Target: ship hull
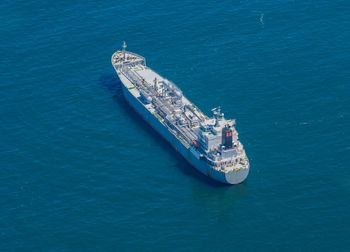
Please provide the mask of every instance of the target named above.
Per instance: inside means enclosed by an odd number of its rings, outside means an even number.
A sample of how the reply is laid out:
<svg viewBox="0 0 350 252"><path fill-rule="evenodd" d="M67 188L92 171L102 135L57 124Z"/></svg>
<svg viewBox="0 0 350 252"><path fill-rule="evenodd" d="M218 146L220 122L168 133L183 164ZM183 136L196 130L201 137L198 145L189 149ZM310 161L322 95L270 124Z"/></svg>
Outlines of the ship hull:
<svg viewBox="0 0 350 252"><path fill-rule="evenodd" d="M194 146L187 147L183 145L181 141L170 132L167 127L160 122L142 103L142 102L133 95L124 84L121 78L119 78L122 84L122 88L123 94L126 100L131 107L155 130L178 152L194 167L200 172L205 175L213 179L222 183L229 184L238 184L244 181L248 175L249 171L249 167L244 169L236 170L225 172L217 170L212 167L204 160L199 158L199 156L195 154Z"/></svg>

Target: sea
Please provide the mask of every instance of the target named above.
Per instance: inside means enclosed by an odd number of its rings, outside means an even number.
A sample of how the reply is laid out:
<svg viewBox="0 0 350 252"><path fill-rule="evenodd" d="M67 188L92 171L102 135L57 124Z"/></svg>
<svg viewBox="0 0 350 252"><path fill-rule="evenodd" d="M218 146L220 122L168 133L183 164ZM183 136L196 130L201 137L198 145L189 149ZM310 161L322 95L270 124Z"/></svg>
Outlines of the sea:
<svg viewBox="0 0 350 252"><path fill-rule="evenodd" d="M133 1L66 1L2 0L0 6L0 251L350 251L350 1L300 0L178 1L174 0L160 1L147 0ZM149 66L181 88L185 96L210 117L212 108L221 106L226 118L235 118L240 139L244 146L251 165L249 176L244 183L232 186L221 184L199 173L177 153L131 109L123 97L120 83L110 61L111 55L122 46L124 40L127 44L127 49L145 57Z"/></svg>

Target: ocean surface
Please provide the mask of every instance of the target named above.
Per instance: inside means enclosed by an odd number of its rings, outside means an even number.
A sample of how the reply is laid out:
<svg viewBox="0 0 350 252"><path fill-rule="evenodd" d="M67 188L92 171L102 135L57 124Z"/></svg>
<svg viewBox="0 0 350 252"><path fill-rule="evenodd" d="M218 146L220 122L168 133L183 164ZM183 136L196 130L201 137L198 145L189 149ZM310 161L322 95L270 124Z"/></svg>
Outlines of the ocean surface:
<svg viewBox="0 0 350 252"><path fill-rule="evenodd" d="M350 1L255 0L235 1L33 1L0 1L0 250L5 251L250 251L254 250L277 251L350 251ZM124 39L129 50L144 56L149 66L178 85L187 97L209 116L212 108L220 105L227 118L234 118L251 164L250 174L244 183L236 186L221 185L200 174L178 154L128 106L122 95L120 84L110 62L111 54L120 48Z"/></svg>

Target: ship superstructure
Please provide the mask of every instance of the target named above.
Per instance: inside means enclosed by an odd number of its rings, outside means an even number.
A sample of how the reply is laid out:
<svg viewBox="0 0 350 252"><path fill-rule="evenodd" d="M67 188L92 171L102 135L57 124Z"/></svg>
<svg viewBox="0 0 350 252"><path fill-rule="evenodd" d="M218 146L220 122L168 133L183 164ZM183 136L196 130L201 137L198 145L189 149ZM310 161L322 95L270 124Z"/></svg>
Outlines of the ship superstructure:
<svg viewBox="0 0 350 252"><path fill-rule="evenodd" d="M238 137L238 133L235 128L235 120L229 120L225 119L220 107L213 109L213 117L209 118L184 96L181 90L172 82L161 76L150 68L146 66L146 60L142 56L126 51L126 45L124 41L123 49L118 51L113 54L111 60L114 67L122 84L124 96L131 106L178 151L186 159L197 169L204 174L220 182L231 184L235 184L240 183L245 180L249 172L249 162L244 149Z"/></svg>

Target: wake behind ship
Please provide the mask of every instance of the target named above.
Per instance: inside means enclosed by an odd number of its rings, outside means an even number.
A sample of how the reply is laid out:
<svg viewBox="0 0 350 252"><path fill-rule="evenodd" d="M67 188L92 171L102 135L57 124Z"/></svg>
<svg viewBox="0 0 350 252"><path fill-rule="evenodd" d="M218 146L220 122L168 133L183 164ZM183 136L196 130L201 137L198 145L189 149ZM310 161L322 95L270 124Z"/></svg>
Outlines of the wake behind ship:
<svg viewBox="0 0 350 252"><path fill-rule="evenodd" d="M185 97L180 90L175 84L161 76L147 66L145 58L134 53L126 51L126 45L124 41L122 50L119 50L112 55L111 61L113 66L117 73L122 85L123 94L130 105L157 131L191 164L198 170L205 175L215 180L229 184L237 184L242 182L247 178L249 171L249 162L242 144L238 138L238 134L235 128L235 120L229 120L225 119L219 108L213 109L213 117L209 118Z"/></svg>

